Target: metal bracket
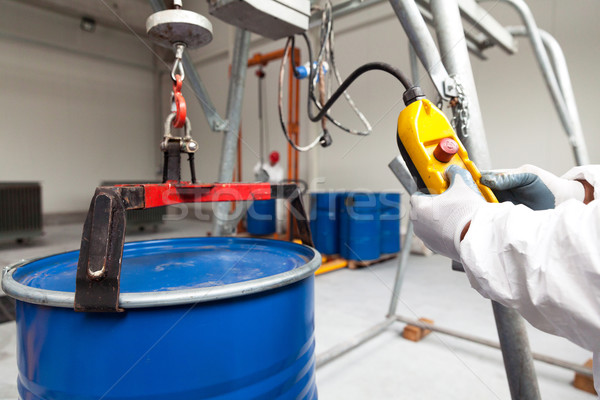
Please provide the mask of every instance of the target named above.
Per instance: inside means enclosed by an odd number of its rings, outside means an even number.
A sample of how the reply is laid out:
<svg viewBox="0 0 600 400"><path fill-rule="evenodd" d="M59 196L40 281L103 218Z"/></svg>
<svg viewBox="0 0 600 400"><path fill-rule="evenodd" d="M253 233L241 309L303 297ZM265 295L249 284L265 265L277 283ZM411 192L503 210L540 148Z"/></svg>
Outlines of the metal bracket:
<svg viewBox="0 0 600 400"><path fill-rule="evenodd" d="M313 245L308 216L304 207L300 190L296 184L271 185L267 183L241 184L210 184L198 185L185 182L177 183L168 182L161 184L139 184L98 187L93 197L83 230L76 278L75 311L86 312L119 312L123 311L119 306L120 278L126 223L126 210L151 208L174 204L208 202L266 200L278 198L288 200L298 228L299 236L303 243L309 246Z"/></svg>
<svg viewBox="0 0 600 400"><path fill-rule="evenodd" d="M229 120L225 119L226 120L218 119L213 119L215 118L211 119L211 129L216 132L226 132L229 126Z"/></svg>
<svg viewBox="0 0 600 400"><path fill-rule="evenodd" d="M447 77L443 82L443 88L445 96L449 99L453 98L458 96L457 83L454 77L452 76Z"/></svg>

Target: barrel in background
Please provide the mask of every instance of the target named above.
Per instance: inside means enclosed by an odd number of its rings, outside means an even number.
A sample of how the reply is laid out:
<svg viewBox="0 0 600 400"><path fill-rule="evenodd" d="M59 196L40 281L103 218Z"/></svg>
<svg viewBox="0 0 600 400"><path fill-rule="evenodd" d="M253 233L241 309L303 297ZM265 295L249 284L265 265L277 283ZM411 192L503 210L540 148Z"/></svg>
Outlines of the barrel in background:
<svg viewBox="0 0 600 400"><path fill-rule="evenodd" d="M338 205L340 206L339 229L339 239L340 253L342 257L349 260L366 261L374 260L379 258L381 253L380 248L381 226L380 215L380 199L377 194L368 192L350 192L338 196Z"/></svg>
<svg viewBox="0 0 600 400"><path fill-rule="evenodd" d="M378 194L380 198L381 210L380 215L381 225L380 248L381 254L389 254L398 253L401 247L400 244L401 239L400 234L401 212L401 200L400 193L383 192Z"/></svg>
<svg viewBox="0 0 600 400"><path fill-rule="evenodd" d="M311 194L310 225L315 248L321 253L327 255L332 255L339 254L339 239L338 216L336 200L339 194L335 192L317 192Z"/></svg>
<svg viewBox="0 0 600 400"><path fill-rule="evenodd" d="M246 224L248 233L261 236L264 235L269 235L275 233L276 229L276 199L253 201L247 212Z"/></svg>

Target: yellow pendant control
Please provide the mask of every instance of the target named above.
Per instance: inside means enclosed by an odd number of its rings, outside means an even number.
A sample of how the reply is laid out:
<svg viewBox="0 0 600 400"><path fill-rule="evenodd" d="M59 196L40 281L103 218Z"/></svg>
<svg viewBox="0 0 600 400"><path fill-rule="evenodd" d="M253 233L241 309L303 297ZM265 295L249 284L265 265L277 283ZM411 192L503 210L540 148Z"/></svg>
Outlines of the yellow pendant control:
<svg viewBox="0 0 600 400"><path fill-rule="evenodd" d="M415 178L420 189L426 189L432 194L440 194L448 188L448 182L445 176L445 170L451 165L457 165L469 171L484 198L489 202L498 202L492 190L480 183L481 174L475 165L469 158L466 150L457 136L445 115L435 105L425 98L421 98L409 104L400 114L398 120L398 145L402 155L411 173Z"/></svg>

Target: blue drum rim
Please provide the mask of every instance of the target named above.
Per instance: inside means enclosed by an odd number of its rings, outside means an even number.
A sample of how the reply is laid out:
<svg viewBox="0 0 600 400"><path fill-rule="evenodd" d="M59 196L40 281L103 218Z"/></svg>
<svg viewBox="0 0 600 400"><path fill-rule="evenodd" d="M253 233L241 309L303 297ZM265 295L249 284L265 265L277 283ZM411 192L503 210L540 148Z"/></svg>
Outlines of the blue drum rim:
<svg viewBox="0 0 600 400"><path fill-rule="evenodd" d="M319 267L321 263L321 254L315 249L307 245L285 242L291 245L305 247L311 250L314 254L313 258L300 267L286 272L257 279L230 284L203 288L185 289L174 291L125 293L119 294L119 306L125 309L160 307L181 305L214 301L249 295L286 286L311 276ZM21 284L14 279L13 274L18 268L33 262L49 257L45 256L20 261L3 268L1 285L4 292L14 299L37 305L65 308L74 308L74 293L36 288ZM269 239L230 238L235 240L246 241L250 240L255 241L281 243L281 241ZM226 237L206 238L210 239L225 239ZM143 240L129 243L145 242ZM171 238L174 240L186 238Z"/></svg>

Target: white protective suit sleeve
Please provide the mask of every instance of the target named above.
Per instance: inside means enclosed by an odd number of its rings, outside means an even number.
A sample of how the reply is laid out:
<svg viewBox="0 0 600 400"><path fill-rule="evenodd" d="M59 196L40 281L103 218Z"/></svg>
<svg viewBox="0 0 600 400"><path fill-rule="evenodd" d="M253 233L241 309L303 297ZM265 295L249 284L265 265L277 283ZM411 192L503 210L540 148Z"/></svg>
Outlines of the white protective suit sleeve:
<svg viewBox="0 0 600 400"><path fill-rule="evenodd" d="M576 167L563 176L569 179L586 179L594 188L594 200L587 205L575 200L566 201L552 210L533 211L526 207L506 203L483 206L475 213L468 231L460 246L461 259L472 287L484 296L516 310L535 327L546 332L564 337L594 353L594 370L596 391L600 394L600 166Z"/></svg>

